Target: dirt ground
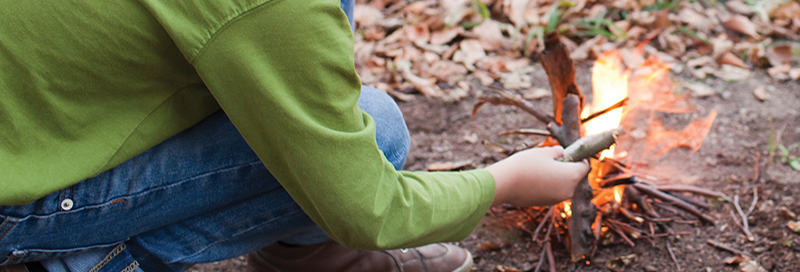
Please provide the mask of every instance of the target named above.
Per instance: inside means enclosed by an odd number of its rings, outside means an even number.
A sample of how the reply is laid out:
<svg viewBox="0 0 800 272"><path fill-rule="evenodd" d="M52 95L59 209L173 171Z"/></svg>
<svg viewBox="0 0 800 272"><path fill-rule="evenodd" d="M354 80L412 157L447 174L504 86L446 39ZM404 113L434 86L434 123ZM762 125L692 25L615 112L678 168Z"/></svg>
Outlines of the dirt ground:
<svg viewBox="0 0 800 272"><path fill-rule="evenodd" d="M599 247L590 265L577 267L581 271L611 271L605 264L616 257L635 254L635 260L624 267L624 271L679 271L666 246L669 242L682 271L742 271L737 265L726 265L722 260L735 254L711 247L705 240L713 239L754 255L766 271L800 271L800 236L786 227L787 222L798 220L780 213L781 207L800 214L800 173L779 162L776 154L767 168L769 138L783 128L780 141L785 146L800 142L800 82L775 82L762 71L755 71L753 77L745 81L729 82L711 78L702 81L717 90L717 95L695 99L702 110L717 109L718 116L701 149L695 153L680 149L674 150L657 159L637 168L636 172L657 178L659 183L673 183L690 184L720 191L731 197L739 195L742 205L748 207L753 199L753 188L759 191L757 203L748 221L756 239L751 243L734 223L731 213L732 205L706 198L711 208L703 210L716 219L716 225L673 224L667 225L675 232L687 232L692 234L653 239L652 243L643 239L635 240L635 247L620 243ZM520 110L505 106L483 106L475 117L470 117L471 109L483 91L474 89L469 97L458 102L447 103L419 96L413 101L399 103L411 132L412 146L405 169L422 170L432 163L443 162L470 161L476 168L492 163L503 157L488 150L479 142L484 139L514 144L530 138L519 136L497 136L500 132L521 128L545 128L542 124ZM542 244L531 240L531 235L521 229L535 229L538 219L532 220L518 209L494 209L467 239L459 243L473 253L477 271L532 271L539 261ZM244 271L245 259L240 257L216 263L197 265L190 271ZM558 271L570 271L568 252L563 243L554 242L553 248ZM578 83L587 97L591 95L590 66L578 65ZM536 64L533 87L550 89L544 71ZM766 86L771 98L763 102L754 98L753 91L757 86ZM550 98L531 101L544 112L552 112ZM753 180L757 154L760 154L759 166L761 177L757 182ZM680 80L695 81L688 75L676 75ZM676 123L681 123L681 117L666 117ZM686 219L694 219L691 215L680 213Z"/></svg>

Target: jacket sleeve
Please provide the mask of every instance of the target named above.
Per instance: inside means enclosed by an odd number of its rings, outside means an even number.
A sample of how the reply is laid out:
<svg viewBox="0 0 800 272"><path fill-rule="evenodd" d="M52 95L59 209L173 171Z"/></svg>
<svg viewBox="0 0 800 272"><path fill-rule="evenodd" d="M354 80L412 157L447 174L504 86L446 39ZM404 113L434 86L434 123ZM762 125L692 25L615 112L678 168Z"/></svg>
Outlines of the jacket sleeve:
<svg viewBox="0 0 800 272"><path fill-rule="evenodd" d="M347 246L360 249L379 249L417 246L440 241L455 241L465 238L478 223L493 200L495 187L491 174L484 170L442 173L396 171L376 146L374 120L357 106L361 83L353 64L353 38L348 22L337 1L325 0L274 0L230 20L214 34L195 59L193 63L204 82L237 128L265 165L308 215L334 239Z"/></svg>

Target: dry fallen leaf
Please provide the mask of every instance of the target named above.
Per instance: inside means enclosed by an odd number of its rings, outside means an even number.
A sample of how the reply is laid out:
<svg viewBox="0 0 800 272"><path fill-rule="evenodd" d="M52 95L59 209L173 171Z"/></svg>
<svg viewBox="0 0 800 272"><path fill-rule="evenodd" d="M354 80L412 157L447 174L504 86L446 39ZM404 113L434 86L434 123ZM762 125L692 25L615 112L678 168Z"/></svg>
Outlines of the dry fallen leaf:
<svg viewBox="0 0 800 272"><path fill-rule="evenodd" d="M570 56L573 60L579 61L584 60L589 58L589 53L591 48L602 41L605 38L601 35L598 36L586 41L575 49L571 51Z"/></svg>
<svg viewBox="0 0 800 272"><path fill-rule="evenodd" d="M435 97L439 97L443 95L442 90L435 84L437 80L432 78L426 79L422 78L415 75L410 71L410 67L406 67L403 71L402 75L405 80L410 83L419 91L426 96Z"/></svg>
<svg viewBox="0 0 800 272"><path fill-rule="evenodd" d="M677 16L680 21L685 23L693 27L698 28L705 28L710 25L711 25L712 21L704 15L698 12L693 9L687 8L683 8Z"/></svg>
<svg viewBox="0 0 800 272"><path fill-rule="evenodd" d="M453 55L454 61L463 63L469 70L475 70L474 64L486 56L485 52L479 40L473 39L462 40L460 44L459 50Z"/></svg>
<svg viewBox="0 0 800 272"><path fill-rule="evenodd" d="M768 74L774 79L779 80L786 80L790 79L788 74L791 70L791 66L787 64L782 64L784 65L780 65L773 67L767 69Z"/></svg>
<svg viewBox="0 0 800 272"><path fill-rule="evenodd" d="M720 58L724 54L730 52L734 45L732 41L728 40L726 35L719 35L721 36L710 39L713 49L711 58L716 59Z"/></svg>
<svg viewBox="0 0 800 272"><path fill-rule="evenodd" d="M714 61L715 60L710 57L706 56L702 56L702 57L692 59L686 62L686 65L691 68L697 67L700 66L705 66Z"/></svg>
<svg viewBox="0 0 800 272"><path fill-rule="evenodd" d="M430 43L436 45L442 45L450 42L457 36L464 31L463 27L457 26L459 27L453 27L433 32L431 36Z"/></svg>
<svg viewBox="0 0 800 272"><path fill-rule="evenodd" d="M504 266L500 265L497 265L495 268L500 272L523 272L523 271L513 267Z"/></svg>
<svg viewBox="0 0 800 272"><path fill-rule="evenodd" d="M714 89L707 85L699 82L695 83L683 82L683 86L691 91L693 96L698 97L706 97L714 95L716 92Z"/></svg>
<svg viewBox="0 0 800 272"><path fill-rule="evenodd" d="M483 49L489 51L495 51L500 49L501 44L503 36L498 23L491 19L487 19L479 25L471 30L477 35Z"/></svg>
<svg viewBox="0 0 800 272"><path fill-rule="evenodd" d="M527 100L533 100L551 96L551 92L542 88L531 88L523 94L523 98Z"/></svg>
<svg viewBox="0 0 800 272"><path fill-rule="evenodd" d="M731 52L727 52L720 57L720 59L718 59L718 63L722 65L725 64L731 65L746 69L750 68L740 59L732 53Z"/></svg>
<svg viewBox="0 0 800 272"><path fill-rule="evenodd" d="M725 64L718 70L713 72L714 75L719 78L728 81L736 81L748 79L751 75L751 71L747 69L740 68L735 66Z"/></svg>
<svg viewBox="0 0 800 272"><path fill-rule="evenodd" d="M501 73L501 82L504 88L512 90L526 89L532 86L532 77L517 70L507 73Z"/></svg>
<svg viewBox="0 0 800 272"><path fill-rule="evenodd" d="M471 75L477 78L483 86L488 86L494 83L495 79L487 72L483 70L476 70L478 71L474 71Z"/></svg>
<svg viewBox="0 0 800 272"><path fill-rule="evenodd" d="M790 221L787 223L787 227L796 233L800 233L800 221Z"/></svg>
<svg viewBox="0 0 800 272"><path fill-rule="evenodd" d="M428 165L426 169L428 171L449 171L462 169L468 167L472 165L472 160L463 160L465 161L445 162L435 162Z"/></svg>
<svg viewBox="0 0 800 272"><path fill-rule="evenodd" d="M768 60L772 66L778 66L788 64L790 64L792 60L793 45L789 43L783 43L785 44L780 44L767 48L765 56Z"/></svg>
<svg viewBox="0 0 800 272"><path fill-rule="evenodd" d="M420 23L413 26L404 26L404 32L407 38L411 41L418 45L428 43L431 35L427 24Z"/></svg>
<svg viewBox="0 0 800 272"><path fill-rule="evenodd" d="M733 0L725 2L725 6L732 12L744 15L749 15L753 14L753 8L749 5L739 0Z"/></svg>
<svg viewBox="0 0 800 272"><path fill-rule="evenodd" d="M761 39L760 35L757 32L757 26L748 18L742 15L733 15L728 19L723 22L723 26L730 29L752 37L756 39Z"/></svg>
<svg viewBox="0 0 800 272"><path fill-rule="evenodd" d="M723 258L723 263L731 265L741 264L740 263L749 261L752 259L742 254L737 254L734 256L728 257L724 259Z"/></svg>
<svg viewBox="0 0 800 272"><path fill-rule="evenodd" d="M788 1L783 3L770 14L774 19L779 20L785 20L800 19L800 4L796 1Z"/></svg>
<svg viewBox="0 0 800 272"><path fill-rule="evenodd" d="M789 76L791 80L796 80L800 79L800 68L791 68L789 72Z"/></svg>
<svg viewBox="0 0 800 272"><path fill-rule="evenodd" d="M766 87L764 86L760 86L753 90L753 95L762 102L768 100L770 96L769 95L766 90Z"/></svg>
<svg viewBox="0 0 800 272"><path fill-rule="evenodd" d="M767 270L760 266L760 264L755 260L751 260L743 262L739 263L739 268L744 272L768 272Z"/></svg>
<svg viewBox="0 0 800 272"><path fill-rule="evenodd" d="M370 27L375 26L378 22L384 18L383 13L378 9L372 6L368 5L357 4L354 8L353 19L355 24L359 27Z"/></svg>

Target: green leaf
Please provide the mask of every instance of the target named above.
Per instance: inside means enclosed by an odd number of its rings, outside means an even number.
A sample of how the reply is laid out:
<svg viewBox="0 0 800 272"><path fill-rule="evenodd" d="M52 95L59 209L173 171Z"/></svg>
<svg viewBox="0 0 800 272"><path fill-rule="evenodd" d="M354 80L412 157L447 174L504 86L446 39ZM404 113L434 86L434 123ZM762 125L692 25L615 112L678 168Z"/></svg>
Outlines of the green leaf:
<svg viewBox="0 0 800 272"><path fill-rule="evenodd" d="M548 24L545 33L550 33L555 30L560 20L563 13L561 9L563 7L567 8L577 6L569 1L560 1L559 4L551 6L550 15L548 19Z"/></svg>
<svg viewBox="0 0 800 272"><path fill-rule="evenodd" d="M778 148L782 154L782 157L788 157L789 153L789 151L786 147L779 143Z"/></svg>
<svg viewBox="0 0 800 272"><path fill-rule="evenodd" d="M488 8L486 5L486 4L479 0L475 0L477 1L475 3L478 9L477 11L481 16L484 20L490 17L490 13Z"/></svg>
<svg viewBox="0 0 800 272"><path fill-rule="evenodd" d="M796 159L792 159L789 163L790 167L797 171L800 171L800 161L799 161Z"/></svg>

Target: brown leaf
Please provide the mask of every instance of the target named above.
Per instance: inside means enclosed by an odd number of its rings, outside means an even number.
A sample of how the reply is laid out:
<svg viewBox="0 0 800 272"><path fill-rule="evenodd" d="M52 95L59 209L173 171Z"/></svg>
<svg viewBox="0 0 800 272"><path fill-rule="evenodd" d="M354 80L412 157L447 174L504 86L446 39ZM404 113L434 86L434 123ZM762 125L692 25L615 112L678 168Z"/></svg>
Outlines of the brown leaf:
<svg viewBox="0 0 800 272"><path fill-rule="evenodd" d="M787 227L796 233L800 233L800 221L790 221L787 223Z"/></svg>
<svg viewBox="0 0 800 272"><path fill-rule="evenodd" d="M522 94L524 99L531 100L533 100L551 96L551 92L545 89L541 88L532 88Z"/></svg>
<svg viewBox="0 0 800 272"><path fill-rule="evenodd" d="M402 75L405 80L410 83L419 91L426 96L435 97L439 97L443 95L443 94L439 87L435 84L437 80L432 78L426 79L422 78L415 75L410 71L410 67L406 67L403 71Z"/></svg>
<svg viewBox="0 0 800 272"><path fill-rule="evenodd" d="M495 21L491 19L487 19L479 25L471 30L477 35L483 49L489 51L495 51L500 49L501 44L503 36L500 29L499 25Z"/></svg>
<svg viewBox="0 0 800 272"><path fill-rule="evenodd" d="M766 51L765 56L768 60L772 66L777 66L786 65L790 64L792 60L792 56L793 46L791 43L784 43L769 47Z"/></svg>
<svg viewBox="0 0 800 272"><path fill-rule="evenodd" d="M615 27L610 27L609 29L613 34L618 36L622 36L630 29L631 25L629 21L627 20L622 20L614 22Z"/></svg>
<svg viewBox="0 0 800 272"><path fill-rule="evenodd" d="M433 32L431 36L430 43L436 45L442 45L448 43L464 31L463 27L457 26L458 27L453 27Z"/></svg>
<svg viewBox="0 0 800 272"><path fill-rule="evenodd" d="M718 60L719 65L720 64L725 64L732 65L746 69L750 68L740 59L732 53L728 52L724 54Z"/></svg>
<svg viewBox="0 0 800 272"><path fill-rule="evenodd" d="M503 7L504 9L504 14L506 14L511 22L516 26L525 25L528 23L525 20L525 12L527 7L530 0L511 0L509 1L504 1L505 3Z"/></svg>
<svg viewBox="0 0 800 272"><path fill-rule="evenodd" d="M504 88L512 90L526 89L532 87L532 78L528 75L525 74L518 70L516 70L509 73L505 73L501 74L501 82Z"/></svg>
<svg viewBox="0 0 800 272"><path fill-rule="evenodd" d="M403 11L407 13L416 14L418 15L423 13L422 12L427 8L427 2L425 1L416 1L418 2L414 2L403 8Z"/></svg>
<svg viewBox="0 0 800 272"><path fill-rule="evenodd" d="M722 68L712 73L717 77L724 80L729 81L736 81L743 80L749 78L751 74L750 70L741 68L734 66L725 64L720 66Z"/></svg>
<svg viewBox="0 0 800 272"><path fill-rule="evenodd" d="M733 0L725 2L725 6L732 12L744 15L749 15L753 14L753 8L749 5L739 0Z"/></svg>
<svg viewBox="0 0 800 272"><path fill-rule="evenodd" d="M723 263L731 265L735 265L740 263L749 261L752 259L742 254L737 254L734 256L728 257L724 259L723 258Z"/></svg>
<svg viewBox="0 0 800 272"><path fill-rule="evenodd" d="M706 78L708 74L713 74L716 70L711 67L707 66L703 66L703 67L696 69L690 67L689 71L690 71L695 78L701 79Z"/></svg>
<svg viewBox="0 0 800 272"><path fill-rule="evenodd" d="M704 28L712 24L712 22L709 18L693 9L689 8L684 8L679 12L677 16L680 21L689 25L696 28Z"/></svg>
<svg viewBox="0 0 800 272"><path fill-rule="evenodd" d="M423 23L420 23L413 26L404 26L404 33L408 39L416 44L426 44L430 38L430 33L429 29L427 25Z"/></svg>
<svg viewBox="0 0 800 272"><path fill-rule="evenodd" d="M789 72L789 78L792 80L796 80L800 79L800 68L791 68Z"/></svg>
<svg viewBox="0 0 800 272"><path fill-rule="evenodd" d="M588 59L591 48L601 42L605 38L601 35L597 35L597 36L591 39L586 41L582 44L573 50L571 50L570 57L574 60L579 61Z"/></svg>
<svg viewBox="0 0 800 272"><path fill-rule="evenodd" d="M768 272L767 270L760 266L760 264L755 260L748 260L750 261L746 261L739 264L739 268L744 272Z"/></svg>
<svg viewBox="0 0 800 272"><path fill-rule="evenodd" d="M770 96L769 95L766 90L766 87L764 86L760 86L753 90L753 95L762 102L768 100Z"/></svg>
<svg viewBox="0 0 800 272"><path fill-rule="evenodd" d="M748 18L742 15L733 15L728 19L723 22L723 26L727 28L741 33L752 37L756 39L761 39L760 35L757 32L757 26Z"/></svg>
<svg viewBox="0 0 800 272"><path fill-rule="evenodd" d="M495 79L489 75L489 73L483 70L478 70L472 73L472 75L478 79L483 86L488 86L494 83Z"/></svg>
<svg viewBox="0 0 800 272"><path fill-rule="evenodd" d="M486 56L485 52L479 40L473 39L468 39L460 42L459 50L454 54L453 59L454 61L463 63L468 69L473 70L476 62Z"/></svg>
<svg viewBox="0 0 800 272"><path fill-rule="evenodd" d="M706 97L714 95L716 92L714 89L707 85L702 83L696 82L698 83L692 83L684 82L683 86L688 89L692 92L693 96L698 97Z"/></svg>
<svg viewBox="0 0 800 272"><path fill-rule="evenodd" d="M709 39L713 47L712 56L710 56L714 59L718 59L726 53L730 52L734 45L733 42L727 39L727 35L724 34L717 37Z"/></svg>
<svg viewBox="0 0 800 272"><path fill-rule="evenodd" d="M375 26L380 21L384 18L383 13L378 9L372 6L368 5L357 4L354 8L353 19L355 24L359 27L363 27L365 28Z"/></svg>
<svg viewBox="0 0 800 272"><path fill-rule="evenodd" d="M790 79L788 74L791 70L791 66L788 64L784 64L778 66L772 67L767 69L768 74L773 78L777 80L786 80Z"/></svg>
<svg viewBox="0 0 800 272"><path fill-rule="evenodd" d="M800 4L796 1L789 1L781 5L769 14L774 18L778 20L791 20L796 19L800 20Z"/></svg>

